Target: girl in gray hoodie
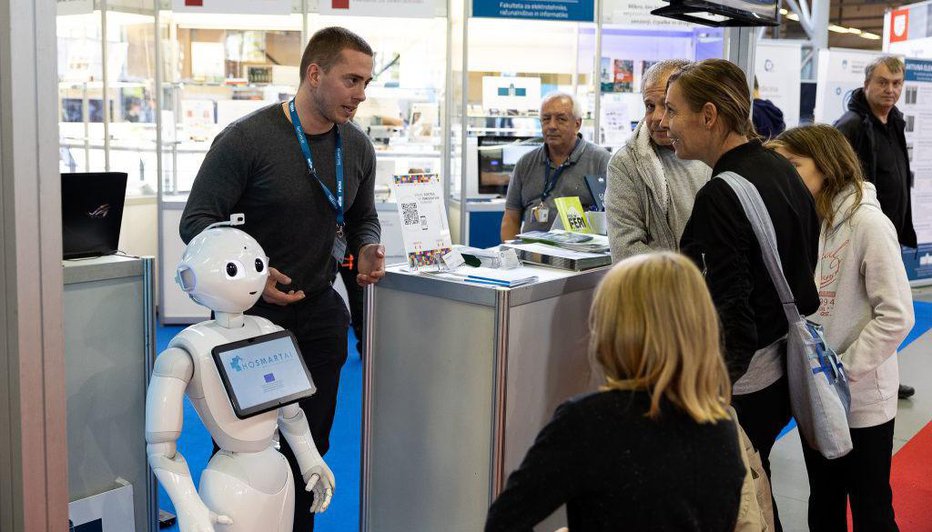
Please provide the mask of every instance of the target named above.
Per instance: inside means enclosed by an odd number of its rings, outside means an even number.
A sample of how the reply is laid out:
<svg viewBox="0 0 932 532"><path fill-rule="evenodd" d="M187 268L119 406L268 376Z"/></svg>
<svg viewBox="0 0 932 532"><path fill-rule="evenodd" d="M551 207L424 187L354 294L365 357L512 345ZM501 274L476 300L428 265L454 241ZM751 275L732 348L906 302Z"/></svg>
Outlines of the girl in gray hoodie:
<svg viewBox="0 0 932 532"><path fill-rule="evenodd" d="M832 461L802 443L810 484L808 521L811 531L846 530L846 503L850 500L854 530L897 531L889 482L894 422L897 406L898 373L896 350L914 324L912 298L894 227L881 210L874 185L864 181L857 157L842 133L826 124L789 129L768 145L792 162L815 199L817 212L821 220L818 262L814 277L821 297L819 311L809 318L824 326L827 341L839 354L848 371L852 402L849 417L849 425L854 448L848 455Z"/></svg>

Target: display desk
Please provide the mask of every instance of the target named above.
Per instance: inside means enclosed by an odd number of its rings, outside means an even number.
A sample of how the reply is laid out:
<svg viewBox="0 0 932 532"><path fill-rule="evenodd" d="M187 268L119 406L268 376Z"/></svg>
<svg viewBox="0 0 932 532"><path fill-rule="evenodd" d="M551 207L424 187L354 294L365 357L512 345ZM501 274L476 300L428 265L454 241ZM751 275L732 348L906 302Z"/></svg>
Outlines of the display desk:
<svg viewBox="0 0 932 532"><path fill-rule="evenodd" d="M595 388L596 382L588 365L588 314L595 287L608 269L578 273L527 266L540 277L537 283L511 289L495 288L403 272L400 266L391 266L382 282L367 290L366 353L364 373L361 530L375 532L425 530L474 531L482 529L489 504L501 490L509 473L517 468L541 428L550 420L557 405L572 396ZM557 524L565 517L556 514L547 524Z"/></svg>
<svg viewBox="0 0 932 532"><path fill-rule="evenodd" d="M107 257L63 261L64 275L63 313L66 369L69 501L74 501L102 493L117 487L117 479L122 478L132 484L135 521L134 531L158 530L155 480L147 465L145 430L145 405L147 384L155 356L155 317L153 293L153 258Z"/></svg>

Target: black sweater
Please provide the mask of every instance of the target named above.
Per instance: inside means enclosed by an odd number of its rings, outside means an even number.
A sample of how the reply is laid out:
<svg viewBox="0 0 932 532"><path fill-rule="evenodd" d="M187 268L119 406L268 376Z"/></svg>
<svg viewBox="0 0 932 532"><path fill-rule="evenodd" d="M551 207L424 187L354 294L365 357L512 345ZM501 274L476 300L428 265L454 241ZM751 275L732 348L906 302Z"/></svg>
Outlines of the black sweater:
<svg viewBox="0 0 932 532"><path fill-rule="evenodd" d="M608 391L579 397L558 407L553 419L540 433L518 470L511 474L504 490L490 508L485 531L528 531L565 503L570 531L668 530L713 532L734 530L745 469L740 456L734 424L730 420L711 424L698 424L669 402L662 402L662 416L656 420L646 418L650 399L646 392Z"/></svg>
<svg viewBox="0 0 932 532"><path fill-rule="evenodd" d="M769 345L787 333L788 327L782 305L763 261L757 239L736 195L725 181L714 178L699 190L692 212L681 239L681 251L690 257L702 270L721 320L724 336L725 356L732 382L736 382L746 371L755 351ZM757 188L772 219L783 271L801 314L808 315L816 311L820 303L813 272L817 261L820 227L812 196L791 164L779 154L765 148L756 140L730 150L722 156L713 169L713 176L729 170L741 175Z"/></svg>
<svg viewBox="0 0 932 532"><path fill-rule="evenodd" d="M216 137L201 166L186 204L180 226L180 235L186 243L212 223L229 219L230 214L241 212L245 214L245 224L240 228L256 239L270 259L269 265L293 278L289 290L304 290L309 299L329 288L335 272L331 252L336 232L336 216L318 182L310 174L293 128L279 103L258 110L231 124ZM375 151L367 136L355 124L338 125L344 147L345 215L349 252L356 253L363 244L380 242L380 228L374 202ZM316 172L335 195L335 132L333 128L327 134L307 135Z"/></svg>

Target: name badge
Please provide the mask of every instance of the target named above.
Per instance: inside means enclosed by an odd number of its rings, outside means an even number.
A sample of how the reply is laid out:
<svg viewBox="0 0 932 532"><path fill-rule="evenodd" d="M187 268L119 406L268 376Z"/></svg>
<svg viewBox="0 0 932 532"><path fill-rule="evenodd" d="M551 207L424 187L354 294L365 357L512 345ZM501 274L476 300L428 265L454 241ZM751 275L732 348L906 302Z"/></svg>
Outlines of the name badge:
<svg viewBox="0 0 932 532"><path fill-rule="evenodd" d="M550 210L549 207L543 205L539 205L532 210L532 214L536 222L543 223L547 223L549 219L549 214Z"/></svg>
<svg viewBox="0 0 932 532"><path fill-rule="evenodd" d="M341 264L346 256L347 245L347 241L344 235L338 233L335 237L332 249L332 255L337 262L337 264Z"/></svg>

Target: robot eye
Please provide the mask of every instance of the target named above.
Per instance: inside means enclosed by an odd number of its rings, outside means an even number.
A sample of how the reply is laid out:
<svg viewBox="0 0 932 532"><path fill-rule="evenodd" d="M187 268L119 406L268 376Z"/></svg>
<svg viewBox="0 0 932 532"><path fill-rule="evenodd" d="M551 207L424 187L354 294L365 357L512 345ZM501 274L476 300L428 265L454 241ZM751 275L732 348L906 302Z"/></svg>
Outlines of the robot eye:
<svg viewBox="0 0 932 532"><path fill-rule="evenodd" d="M264 270L265 266L262 260L263 259L258 258L256 259L255 260L255 265L256 271L260 273Z"/></svg>
<svg viewBox="0 0 932 532"><path fill-rule="evenodd" d="M241 278L245 276L245 270L242 265L239 261L228 261L225 266L225 272L228 279L234 279Z"/></svg>

